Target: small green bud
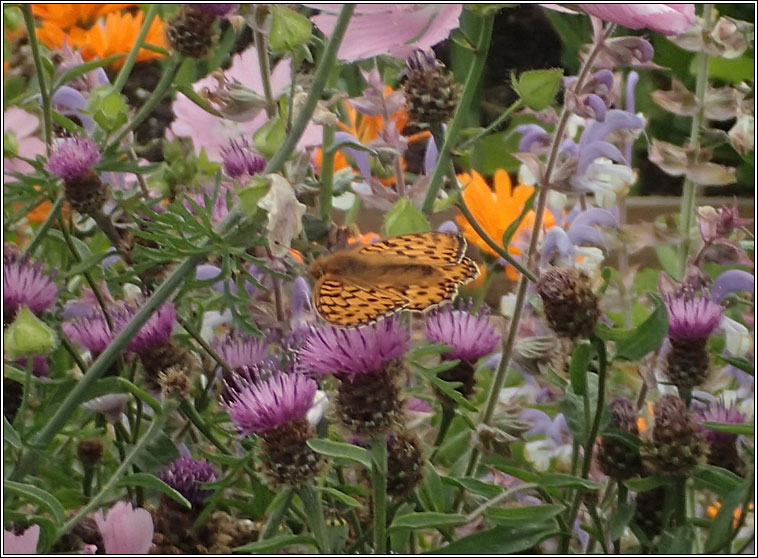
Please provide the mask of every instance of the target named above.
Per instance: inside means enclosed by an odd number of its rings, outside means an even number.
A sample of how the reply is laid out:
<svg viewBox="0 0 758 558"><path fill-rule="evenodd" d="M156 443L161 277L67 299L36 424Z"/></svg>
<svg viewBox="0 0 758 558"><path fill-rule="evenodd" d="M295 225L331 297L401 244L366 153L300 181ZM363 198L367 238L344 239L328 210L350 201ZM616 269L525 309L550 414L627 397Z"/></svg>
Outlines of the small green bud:
<svg viewBox="0 0 758 558"><path fill-rule="evenodd" d="M526 106L537 111L547 108L554 100L560 89L562 81L563 73L563 69L548 69L546 70L535 70L523 72L516 80L515 74L511 76L512 86Z"/></svg>
<svg viewBox="0 0 758 558"><path fill-rule="evenodd" d="M4 157L12 158L17 156L19 151L19 144L17 138L15 134L12 130L5 130L3 134L3 149Z"/></svg>
<svg viewBox="0 0 758 558"><path fill-rule="evenodd" d="M105 85L94 90L91 96L88 111L100 127L105 131L112 132L124 125L128 121L129 115L129 108L123 96L117 92L109 85Z"/></svg>
<svg viewBox="0 0 758 558"><path fill-rule="evenodd" d="M11 359L15 359L25 355L47 354L55 348L58 340L54 331L41 320L24 305L18 312L16 318L7 328L4 333L4 340L6 356Z"/></svg>
<svg viewBox="0 0 758 558"><path fill-rule="evenodd" d="M255 132L253 139L255 147L259 152L267 158L271 158L286 139L286 125L284 119L280 117L270 120Z"/></svg>
<svg viewBox="0 0 758 558"><path fill-rule="evenodd" d="M269 44L273 53L278 54L295 51L310 41L312 33L312 26L308 18L292 9L273 4L271 11L272 20L269 38Z"/></svg>

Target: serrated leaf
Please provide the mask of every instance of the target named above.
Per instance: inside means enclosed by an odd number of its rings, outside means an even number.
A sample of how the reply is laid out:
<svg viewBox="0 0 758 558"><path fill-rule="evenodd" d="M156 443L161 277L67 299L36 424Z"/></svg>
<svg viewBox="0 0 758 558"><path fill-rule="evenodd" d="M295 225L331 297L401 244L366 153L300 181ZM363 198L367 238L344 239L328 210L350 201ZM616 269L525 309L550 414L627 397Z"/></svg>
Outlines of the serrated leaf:
<svg viewBox="0 0 758 558"><path fill-rule="evenodd" d="M315 439L307 442L309 447L319 454L331 457L346 459L361 464L369 470L372 468L372 461L370 452L360 447L353 445L329 440Z"/></svg>
<svg viewBox="0 0 758 558"><path fill-rule="evenodd" d="M181 493L171 487L163 481L151 474L147 473L136 473L120 478L116 486L137 486L154 489L165 494L186 508L191 509L192 505Z"/></svg>

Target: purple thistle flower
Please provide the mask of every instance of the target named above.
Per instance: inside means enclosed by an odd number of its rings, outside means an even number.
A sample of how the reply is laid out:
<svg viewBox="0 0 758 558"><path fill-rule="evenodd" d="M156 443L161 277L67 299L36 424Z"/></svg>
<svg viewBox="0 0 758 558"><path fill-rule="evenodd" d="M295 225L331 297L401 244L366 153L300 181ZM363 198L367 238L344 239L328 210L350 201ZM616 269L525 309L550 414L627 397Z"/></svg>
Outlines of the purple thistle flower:
<svg viewBox="0 0 758 558"><path fill-rule="evenodd" d="M709 298L697 298L689 299L685 297L676 297L667 299L666 304L669 315L669 325L668 336L672 338L701 339L708 338L721 323L723 308Z"/></svg>
<svg viewBox="0 0 758 558"><path fill-rule="evenodd" d="M224 170L227 175L234 179L238 178L244 175L254 175L264 171L266 164L266 159L254 152L246 138L241 138L238 140L230 140L230 146L221 148L221 152Z"/></svg>
<svg viewBox="0 0 758 558"><path fill-rule="evenodd" d="M323 325L313 331L299 354L298 370L305 373L313 373L318 375L335 374L344 374L349 376L380 370L387 363L402 356L407 350L409 342L408 333L399 319L394 316L369 325L346 329Z"/></svg>
<svg viewBox="0 0 758 558"><path fill-rule="evenodd" d="M6 249L4 253L3 292L4 316L9 317L14 316L20 307L25 305L36 314L40 314L53 306L58 294L58 290L50 274L44 273L42 263L21 258Z"/></svg>
<svg viewBox="0 0 758 558"><path fill-rule="evenodd" d="M202 484L216 481L219 477L219 471L210 463L203 459L197 460L190 457L179 457L160 473L159 478L180 493L194 505L202 503L206 498L212 494L212 490L201 487Z"/></svg>
<svg viewBox="0 0 758 558"><path fill-rule="evenodd" d="M93 353L102 353L117 333L117 332L110 329L104 317L101 314L88 317L78 317L62 323L62 329L65 334L70 340L79 345L83 346Z"/></svg>
<svg viewBox="0 0 758 558"><path fill-rule="evenodd" d="M698 429L703 433L710 444L714 446L726 446L735 442L737 435L711 429L699 424L703 422L714 422L736 424L741 424L745 423L747 418L744 413L735 408L734 404L727 406L722 398L716 402L697 411L695 417L698 424Z"/></svg>
<svg viewBox="0 0 758 558"><path fill-rule="evenodd" d="M246 435L253 433L260 434L276 429L288 422L304 419L308 411L312 407L318 386L314 380L298 373L289 374L275 373L262 380L259 373L255 381L249 374L246 379L234 378L225 384L229 394L228 400L221 402L240 433Z"/></svg>
<svg viewBox="0 0 758 558"><path fill-rule="evenodd" d="M213 348L224 361L235 371L241 373L248 373L256 366L261 364L267 354L267 347L265 341L262 339L240 334L236 334L216 339L213 343Z"/></svg>
<svg viewBox="0 0 758 558"><path fill-rule="evenodd" d="M432 312L426 320L425 334L428 339L437 343L452 346L452 350L444 354L443 358L450 360L462 360L472 363L493 351L501 338L488 320L489 310L485 307L477 314L471 313L471 303L467 308L455 309L449 306L441 310Z"/></svg>
<svg viewBox="0 0 758 558"><path fill-rule="evenodd" d="M155 311L152 315L132 339L127 346L127 350L140 354L159 346L167 344L171 337L176 316L175 309L173 303L165 303ZM118 316L121 322L117 328L120 331L131 319L138 312L139 308L137 305L130 305L126 307L126 312Z"/></svg>
<svg viewBox="0 0 758 558"><path fill-rule="evenodd" d="M55 147L50 155L46 168L49 172L67 181L80 179L88 174L99 160L101 156L98 148L94 141L88 138L80 137L70 137L64 139Z"/></svg>
<svg viewBox="0 0 758 558"><path fill-rule="evenodd" d="M32 373L37 377L46 377L49 372L49 364L45 355L34 355L32 361ZM14 361L20 366L25 369L28 364L28 360L26 356L24 356Z"/></svg>
<svg viewBox="0 0 758 558"><path fill-rule="evenodd" d="M226 16L237 10L239 4L228 4L220 3L208 4L202 3L204 4L195 4L191 7L215 16L220 17Z"/></svg>

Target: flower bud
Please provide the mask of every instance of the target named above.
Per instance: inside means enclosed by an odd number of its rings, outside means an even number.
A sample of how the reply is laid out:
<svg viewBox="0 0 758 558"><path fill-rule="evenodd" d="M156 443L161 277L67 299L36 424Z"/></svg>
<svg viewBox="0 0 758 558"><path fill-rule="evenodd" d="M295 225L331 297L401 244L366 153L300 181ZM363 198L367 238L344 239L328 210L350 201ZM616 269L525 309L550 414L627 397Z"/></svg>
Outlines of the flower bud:
<svg viewBox="0 0 758 558"><path fill-rule="evenodd" d="M454 81L451 75L444 70L444 65L436 59L433 53L417 50L407 59L406 77L403 87L408 106L408 111L412 121L421 127L427 127L431 124L440 124L448 121L452 118L460 98L460 87Z"/></svg>
<svg viewBox="0 0 758 558"><path fill-rule="evenodd" d="M590 287L590 280L586 275L573 268L552 268L541 275L537 283L536 289L542 300L546 317L552 329L561 335L572 338L578 337L587 338L593 332L600 314L597 298Z"/></svg>
<svg viewBox="0 0 758 558"><path fill-rule="evenodd" d="M176 16L167 23L166 30L167 41L174 50L187 57L199 59L209 54L217 40L217 30L215 24L216 18L214 14L190 4L185 4Z"/></svg>

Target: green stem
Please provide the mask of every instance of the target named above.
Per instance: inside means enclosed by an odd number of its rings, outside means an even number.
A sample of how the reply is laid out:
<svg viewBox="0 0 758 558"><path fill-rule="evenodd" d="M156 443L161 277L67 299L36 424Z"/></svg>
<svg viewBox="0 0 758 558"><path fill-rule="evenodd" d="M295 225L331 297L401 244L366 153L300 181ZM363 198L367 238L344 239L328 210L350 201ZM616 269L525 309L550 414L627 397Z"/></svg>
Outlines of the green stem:
<svg viewBox="0 0 758 558"><path fill-rule="evenodd" d="M617 509L620 509L627 504L628 492L627 488L623 482L618 482L618 487L617 496L618 500ZM620 542L620 538L613 541L614 553L619 554L621 549Z"/></svg>
<svg viewBox="0 0 758 558"><path fill-rule="evenodd" d="M331 552L323 511L318 494L312 485L307 485L299 490L299 495L303 503L304 509L308 519L308 523L321 553L328 554Z"/></svg>
<svg viewBox="0 0 758 558"><path fill-rule="evenodd" d="M259 537L259 540L264 540L272 537L277 531L285 515L291 504L294 493L294 491L289 488L285 490L285 495L275 509L271 513Z"/></svg>
<svg viewBox="0 0 758 558"><path fill-rule="evenodd" d="M158 12L159 8L159 4L149 4L142 26L129 53L114 82L113 89L117 92L121 91L126 83L140 51L144 43L150 27L154 19Z"/></svg>
<svg viewBox="0 0 758 558"><path fill-rule="evenodd" d="M93 498L75 515L61 527L57 534L59 536L66 534L77 524L92 511L99 506L102 501L109 495L110 491L114 489L119 480L138 455L145 450L146 446L151 442L155 436L162 432L164 423L176 406L176 401L169 401L164 404L162 413L154 418L150 427L143 438L136 444L114 472L110 475L109 479L102 487L96 496Z"/></svg>
<svg viewBox="0 0 758 558"><path fill-rule="evenodd" d="M538 488L538 485L533 483L524 483L505 491L484 503L470 513L466 518L466 524L474 521L488 509L499 504L508 498L520 492Z"/></svg>
<svg viewBox="0 0 758 558"><path fill-rule="evenodd" d="M488 55L494 20L494 14L480 19L479 24L479 29L473 62L466 77L464 88L460 101L452 120L448 127L444 142L437 145L439 154L437 163L432 175L427 193L422 206L422 212L426 215L431 214L440 189L442 184L442 179L445 174L451 150L457 139L466 119L469 109L479 85L479 81Z"/></svg>
<svg viewBox="0 0 758 558"><path fill-rule="evenodd" d="M335 154L334 150L330 149L335 140L335 125L328 124L323 125L322 156L320 175L321 188L319 194L319 211L320 219L328 225L331 221L333 191L334 171L334 162Z"/></svg>
<svg viewBox="0 0 758 558"><path fill-rule="evenodd" d="M28 407L29 395L31 390L33 363L33 355L28 355L25 370L24 382L22 396L22 401L18 411L14 422L19 426L23 425L24 421L24 416Z"/></svg>
<svg viewBox="0 0 758 558"><path fill-rule="evenodd" d="M488 135L510 117L513 112L519 109L524 105L521 99L517 99L490 124L485 128L469 138L456 148L461 151L463 151L471 145L475 143L480 139Z"/></svg>
<svg viewBox="0 0 758 558"><path fill-rule="evenodd" d="M42 103L45 142L48 155L49 155L52 141L52 106L50 92L47 86L35 27L31 4L21 4L20 6L25 22L28 38L37 75Z"/></svg>
<svg viewBox="0 0 758 558"><path fill-rule="evenodd" d="M695 207L697 192L697 185L690 180L684 181L681 205L680 228L682 238L682 242L679 255L679 268L680 277L684 277L691 244L690 233L695 217ZM702 51L697 54L697 71L695 96L698 109L692 119L689 144L689 148L696 151L700 146L700 130L704 122L705 97L708 81L709 57L706 52ZM704 4L703 13L703 23L702 32L704 36L710 33L714 10L713 4Z"/></svg>
<svg viewBox="0 0 758 558"><path fill-rule="evenodd" d="M441 405L442 407L442 412L440 426L435 440L433 445L435 448L430 460L436 455L446 435L455 416L455 404L447 401L442 401Z"/></svg>
<svg viewBox="0 0 758 558"><path fill-rule="evenodd" d="M372 445L373 463L372 471L373 521L374 543L374 554L378 555L387 553L387 534L386 529L387 507L387 440L386 435L382 435L375 438Z"/></svg>
<svg viewBox="0 0 758 558"><path fill-rule="evenodd" d="M277 105L275 101L272 88L270 62L268 52L268 43L265 35L257 30L253 30L254 44L257 52L263 89L264 96L266 103L265 108L268 118L274 118L277 114Z"/></svg>
<svg viewBox="0 0 758 558"><path fill-rule="evenodd" d="M591 340L598 354L598 391L595 412L591 428L585 441L581 477L587 479L590 471L595 443L598 434L603 412L605 405L605 384L607 373L607 355L604 342L600 339L593 336ZM574 523L580 506L584 489L578 488L568 515L567 525L571 527ZM561 544L559 553L566 554L571 540L571 532L567 532L561 538Z"/></svg>
<svg viewBox="0 0 758 558"><path fill-rule="evenodd" d="M179 409L182 414L188 420L202 433L204 437L220 450L224 455L230 455L231 453L216 437L201 416L199 415L190 401L183 399L179 405Z"/></svg>
<svg viewBox="0 0 758 558"><path fill-rule="evenodd" d="M39 245L45 238L48 232L61 210L64 202L63 196L61 195L56 200L52 206L48 215L40 227L30 243L24 252L24 256L32 256Z"/></svg>
<svg viewBox="0 0 758 558"><path fill-rule="evenodd" d="M278 151L270 160L263 173L277 172L281 167L297 144L310 119L335 63L337 51L340 45L350 19L355 9L355 4L344 4L338 17L327 47L314 75L313 81L305 101L293 123L292 128L289 132L287 138Z"/></svg>
<svg viewBox="0 0 758 558"><path fill-rule="evenodd" d="M671 489L673 497L673 518L675 526L681 526L685 525L687 519L686 500L686 493L687 477L683 475L677 475L671 484Z"/></svg>
<svg viewBox="0 0 758 558"><path fill-rule="evenodd" d="M30 447L43 447L50 443L86 396L92 387L111 365L124 348L162 303L168 300L177 288L194 271L195 267L205 259L205 253L197 253L186 258L158 288L126 326L99 356L82 378L66 397L49 420L30 441ZM309 96L313 96L313 103L306 102L306 106L300 112L287 139L267 165L265 173L279 172L299 140L310 118L323 89L329 70L334 64L338 48L355 6L345 5L342 10L333 34L316 74ZM10 475L9 480L19 480L36 467L37 461L34 451L25 453ZM233 231L243 216L239 208L235 208L213 231L222 237Z"/></svg>
<svg viewBox="0 0 758 558"><path fill-rule="evenodd" d="M213 348L210 344L208 344L189 322L177 313L176 320L182 327L201 347L225 372L231 376L235 374L234 370L229 365Z"/></svg>
<svg viewBox="0 0 758 558"><path fill-rule="evenodd" d="M109 151L118 146L123 139L131 132L137 128L152 112L154 108L158 105L172 84L174 78L184 57L176 52L170 59L163 72L161 79L154 89L151 95L139 109L127 125L107 147L105 151Z"/></svg>

